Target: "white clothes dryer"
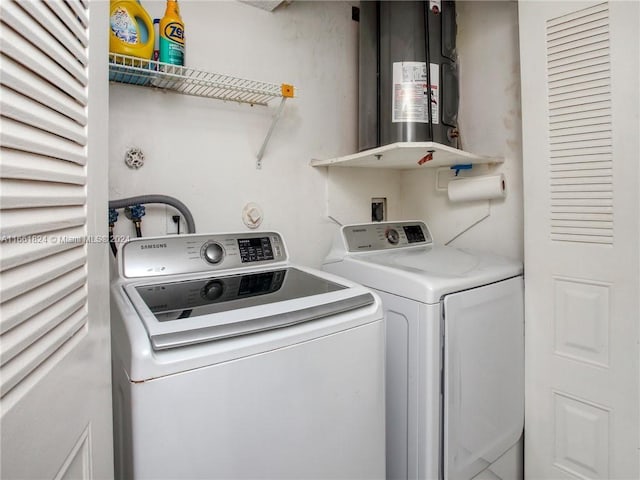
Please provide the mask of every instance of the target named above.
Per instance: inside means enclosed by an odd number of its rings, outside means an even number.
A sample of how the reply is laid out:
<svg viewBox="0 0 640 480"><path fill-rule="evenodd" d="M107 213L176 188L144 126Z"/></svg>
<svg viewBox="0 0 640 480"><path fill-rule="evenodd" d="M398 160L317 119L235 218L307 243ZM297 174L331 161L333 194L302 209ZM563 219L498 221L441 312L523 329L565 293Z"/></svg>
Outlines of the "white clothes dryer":
<svg viewBox="0 0 640 480"><path fill-rule="evenodd" d="M374 289L382 298L386 319L386 363L387 479L469 480L473 478L515 480L522 478L522 437L524 417L524 346L523 269L520 263L500 256L435 245L425 223L414 221L350 225L342 227L323 268Z"/></svg>
<svg viewBox="0 0 640 480"><path fill-rule="evenodd" d="M134 239L123 245L118 257L119 278L112 285L112 331L115 467L117 479L304 479L385 478L384 381L384 333L383 314L379 298L366 288L330 274L290 264L283 239L275 232L248 232L237 234L187 235Z"/></svg>

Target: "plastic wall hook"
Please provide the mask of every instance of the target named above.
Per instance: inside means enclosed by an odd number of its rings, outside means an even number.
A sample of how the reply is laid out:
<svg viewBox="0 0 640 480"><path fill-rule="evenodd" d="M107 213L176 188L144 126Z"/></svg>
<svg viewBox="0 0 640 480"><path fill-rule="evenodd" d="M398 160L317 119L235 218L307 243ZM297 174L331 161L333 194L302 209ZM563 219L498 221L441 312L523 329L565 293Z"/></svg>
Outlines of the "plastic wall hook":
<svg viewBox="0 0 640 480"><path fill-rule="evenodd" d="M263 220L263 214L262 210L259 205L253 202L250 202L245 205L242 212L242 218L243 222L248 228L253 229L258 228L261 224Z"/></svg>

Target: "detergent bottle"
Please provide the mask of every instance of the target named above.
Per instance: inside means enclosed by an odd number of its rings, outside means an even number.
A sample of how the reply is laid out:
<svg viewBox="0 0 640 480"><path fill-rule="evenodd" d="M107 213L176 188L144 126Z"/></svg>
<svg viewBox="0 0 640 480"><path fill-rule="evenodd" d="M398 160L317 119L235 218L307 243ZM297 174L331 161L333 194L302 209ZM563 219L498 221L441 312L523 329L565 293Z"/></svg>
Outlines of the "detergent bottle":
<svg viewBox="0 0 640 480"><path fill-rule="evenodd" d="M181 18L177 0L167 0L166 10L164 15L160 22L160 27L159 58L160 62L176 65L184 65L185 44L184 33L184 24Z"/></svg>
<svg viewBox="0 0 640 480"><path fill-rule="evenodd" d="M110 5L110 37L109 48L110 52L120 54L133 56L147 59L151 59L153 53L154 39L153 21L146 11L138 1L132 0L111 0Z"/></svg>

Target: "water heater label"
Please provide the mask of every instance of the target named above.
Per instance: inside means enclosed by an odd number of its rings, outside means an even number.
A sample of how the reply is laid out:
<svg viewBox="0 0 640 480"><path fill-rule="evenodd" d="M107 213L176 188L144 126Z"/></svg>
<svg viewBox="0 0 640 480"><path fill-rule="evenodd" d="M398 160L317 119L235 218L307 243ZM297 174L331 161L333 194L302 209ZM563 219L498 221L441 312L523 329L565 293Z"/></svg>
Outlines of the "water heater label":
<svg viewBox="0 0 640 480"><path fill-rule="evenodd" d="M440 96L440 65L438 64L431 63L430 68L431 100L431 106L432 124L440 124L439 120L440 116L439 112Z"/></svg>
<svg viewBox="0 0 640 480"><path fill-rule="evenodd" d="M429 103L431 103L432 115L434 124L439 123L438 107L439 101L439 65L430 63L431 91L431 98L429 102L429 94L426 66L426 62L393 62L392 123L405 122L429 123Z"/></svg>

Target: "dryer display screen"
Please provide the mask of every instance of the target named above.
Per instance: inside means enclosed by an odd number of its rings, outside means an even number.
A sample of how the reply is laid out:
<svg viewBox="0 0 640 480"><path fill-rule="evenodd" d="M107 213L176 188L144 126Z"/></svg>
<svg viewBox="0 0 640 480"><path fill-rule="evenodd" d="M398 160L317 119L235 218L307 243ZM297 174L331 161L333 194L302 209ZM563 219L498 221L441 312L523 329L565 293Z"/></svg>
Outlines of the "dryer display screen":
<svg viewBox="0 0 640 480"><path fill-rule="evenodd" d="M424 233L420 225L409 225L403 227L406 236L409 243L425 242L425 238Z"/></svg>
<svg viewBox="0 0 640 480"><path fill-rule="evenodd" d="M271 243L268 237L261 237L257 238L244 238L238 239L238 246L242 263L269 260L273 260L274 256Z"/></svg>

